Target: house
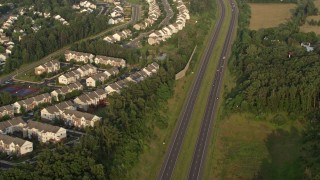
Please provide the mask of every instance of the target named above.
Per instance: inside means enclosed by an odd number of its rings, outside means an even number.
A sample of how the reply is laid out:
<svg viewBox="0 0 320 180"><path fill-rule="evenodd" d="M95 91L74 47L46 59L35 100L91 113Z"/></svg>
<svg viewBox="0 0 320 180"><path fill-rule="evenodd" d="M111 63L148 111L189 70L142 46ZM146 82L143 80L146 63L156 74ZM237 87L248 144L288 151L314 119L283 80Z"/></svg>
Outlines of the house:
<svg viewBox="0 0 320 180"><path fill-rule="evenodd" d="M11 154L23 155L33 151L33 143L29 141L24 140L19 138L12 137L7 135L0 134L0 152L2 152L8 154L8 155Z"/></svg>
<svg viewBox="0 0 320 180"><path fill-rule="evenodd" d="M57 142L62 140L62 139L66 138L66 129L65 129L61 127L51 125L35 121L33 121L29 120L27 124L23 129L23 133L24 137L28 137L30 139L34 136L36 136L38 140L39 141L43 143L49 142L49 141L53 142Z"/></svg>
<svg viewBox="0 0 320 180"><path fill-rule="evenodd" d="M74 103L73 103L70 101L65 101L58 104L44 108L41 111L41 117L42 119L51 120L58 119L64 110L68 109L75 110L77 109L74 107Z"/></svg>
<svg viewBox="0 0 320 180"><path fill-rule="evenodd" d="M76 60L74 61L78 62L82 62L86 63L91 62L93 61L94 55L89 53L84 53L80 52L72 51L67 50L65 53L65 57L66 61Z"/></svg>
<svg viewBox="0 0 320 180"><path fill-rule="evenodd" d="M37 106L44 103L51 103L51 97L49 93L43 93L45 94L41 94L34 97L31 97L27 99L18 101L13 104L15 114L16 113L21 113L21 108L24 107L26 111L30 111L31 110Z"/></svg>
<svg viewBox="0 0 320 180"><path fill-rule="evenodd" d="M108 65L119 67L125 67L126 65L126 64L125 60L121 58L117 58L104 56L97 55L94 60L95 64L99 64Z"/></svg>
<svg viewBox="0 0 320 180"><path fill-rule="evenodd" d="M76 83L72 83L59 89L53 91L49 94L56 100L59 101L59 95L65 96L67 94L72 92L76 90L80 91L83 90L83 85L79 82L74 82Z"/></svg>
<svg viewBox="0 0 320 180"><path fill-rule="evenodd" d="M107 73L106 75L103 71L102 73L99 73L93 76L86 79L86 85L89 87L96 87L97 83L97 82L101 82L102 83L106 80L108 79Z"/></svg>
<svg viewBox="0 0 320 180"><path fill-rule="evenodd" d="M120 93L120 91L121 87L115 82L116 83L113 83L109 85L105 88L105 91L108 93L106 94L110 94L114 92Z"/></svg>
<svg viewBox="0 0 320 180"><path fill-rule="evenodd" d="M22 119L21 117L15 117L17 118L13 118L13 119L1 122L0 123L0 134L11 134L18 131L22 131L23 127L27 126L26 125L26 124Z"/></svg>
<svg viewBox="0 0 320 180"><path fill-rule="evenodd" d="M85 64L87 65L84 65L78 68L77 71L80 72L80 76L83 77L93 75L97 73L97 68L94 66L90 64Z"/></svg>
<svg viewBox="0 0 320 180"><path fill-rule="evenodd" d="M118 74L119 72L118 68L114 67L112 68L111 68L107 70L104 72L108 77L109 79L110 76L114 76Z"/></svg>
<svg viewBox="0 0 320 180"><path fill-rule="evenodd" d="M80 109L87 110L89 106L95 106L100 104L104 104L106 102L104 102L107 98L107 92L106 92L102 89L98 89L98 90L86 93L83 94L75 98L74 101L75 105Z"/></svg>
<svg viewBox="0 0 320 180"><path fill-rule="evenodd" d="M14 107L11 105L8 105L0 107L0 118L2 118L2 117L7 115L8 116L13 117L14 115Z"/></svg>
<svg viewBox="0 0 320 180"><path fill-rule="evenodd" d="M39 65L39 66L35 68L35 73L36 75L40 75L46 72L46 73L50 73L55 72L59 70L60 70L60 62L56 60L51 60L53 61L50 61L42 65Z"/></svg>
<svg viewBox="0 0 320 180"><path fill-rule="evenodd" d="M89 127L94 127L102 118L95 115L78 111L72 110L66 110L62 112L61 119L65 121L65 123L71 126L73 126L81 128L91 126Z"/></svg>
<svg viewBox="0 0 320 180"><path fill-rule="evenodd" d="M74 83L82 77L80 72L77 70L72 70L74 71L70 71L65 74L59 76L58 79L59 84L63 84L67 85L71 83Z"/></svg>
<svg viewBox="0 0 320 180"><path fill-rule="evenodd" d="M158 71L159 67L159 65L158 64L154 62L154 63L148 65L147 67L143 68L143 71L149 76L151 76L151 74L156 73Z"/></svg>

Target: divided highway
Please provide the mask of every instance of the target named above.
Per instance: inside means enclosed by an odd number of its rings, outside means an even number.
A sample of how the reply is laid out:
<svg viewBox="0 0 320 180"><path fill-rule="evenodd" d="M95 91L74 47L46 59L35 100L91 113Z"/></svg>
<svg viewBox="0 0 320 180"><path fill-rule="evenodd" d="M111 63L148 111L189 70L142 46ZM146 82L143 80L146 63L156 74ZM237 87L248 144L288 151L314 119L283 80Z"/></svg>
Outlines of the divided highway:
<svg viewBox="0 0 320 180"><path fill-rule="evenodd" d="M216 111L221 88L224 71L228 54L232 44L233 33L236 26L237 10L235 5L232 0L230 0L231 5L232 9L232 13L231 22L229 26L227 36L224 44L215 75L213 82L210 84L211 88L209 97L206 108L204 117L202 121L200 132L197 141L193 158L192 163L190 167L188 179L191 180L196 180L201 179L202 172L205 156L206 158L207 145L210 139L211 130L215 115Z"/></svg>
<svg viewBox="0 0 320 180"><path fill-rule="evenodd" d="M215 28L211 35L204 54L201 60L201 64L200 69L196 76L196 78L191 88L191 92L190 92L187 100L182 111L178 122L178 126L173 137L174 138L170 145L158 177L158 179L163 180L167 180L171 179L172 174L178 157L180 152L181 147L189 121L191 117L194 107L201 85L208 63L212 54L218 38L223 22L225 19L225 6L223 0L218 0L218 5L221 7L216 9L221 9L219 16L215 25Z"/></svg>

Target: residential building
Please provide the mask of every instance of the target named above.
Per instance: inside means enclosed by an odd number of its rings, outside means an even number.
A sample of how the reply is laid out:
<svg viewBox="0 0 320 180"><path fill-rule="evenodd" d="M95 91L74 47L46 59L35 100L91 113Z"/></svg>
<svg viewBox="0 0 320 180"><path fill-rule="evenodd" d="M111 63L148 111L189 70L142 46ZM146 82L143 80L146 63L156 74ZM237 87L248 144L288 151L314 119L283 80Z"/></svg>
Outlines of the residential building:
<svg viewBox="0 0 320 180"><path fill-rule="evenodd" d="M42 109L41 112L41 118L43 119L50 120L59 119L59 118L63 111L67 109L76 110L75 106L73 105L75 104L70 101L65 101L58 104L53 105Z"/></svg>
<svg viewBox="0 0 320 180"><path fill-rule="evenodd" d="M17 117L6 121L0 122L0 134L11 134L18 131L22 131L23 127L27 126L26 125L26 124L22 119L21 117Z"/></svg>
<svg viewBox="0 0 320 180"><path fill-rule="evenodd" d="M84 65L78 68L77 71L81 73L80 74L81 78L87 76L93 75L97 73L97 68L94 66L90 64L85 64L87 65Z"/></svg>
<svg viewBox="0 0 320 180"><path fill-rule="evenodd" d="M46 63L35 68L35 73L36 75L40 75L44 73L50 73L55 72L60 70L60 62L57 60L53 60L51 61L50 61Z"/></svg>
<svg viewBox="0 0 320 180"><path fill-rule="evenodd" d="M39 141L43 143L49 142L57 142L67 137L66 133L66 129L65 129L61 127L51 125L35 121L33 121L29 120L26 126L26 127L23 128L23 133L24 137L28 137L30 139L34 136L36 136L38 140Z"/></svg>
<svg viewBox="0 0 320 180"><path fill-rule="evenodd" d="M105 102L107 98L107 92L102 89L98 89L98 90L86 93L83 94L75 98L74 101L75 105L80 109L87 110L89 106L95 106L100 104L104 104L107 102Z"/></svg>
<svg viewBox="0 0 320 180"><path fill-rule="evenodd" d="M2 117L7 115L11 117L15 116L14 115L14 107L11 105L8 105L0 107L0 118L2 118Z"/></svg>
<svg viewBox="0 0 320 180"><path fill-rule="evenodd" d="M110 76L114 76L118 74L119 72L119 70L115 67L113 68L112 68L103 72L96 74L95 75L90 77L86 79L86 85L89 87L96 87L98 81L99 82L104 83Z"/></svg>
<svg viewBox="0 0 320 180"><path fill-rule="evenodd" d="M65 53L65 57L66 61L70 61L73 60L77 62L81 62L86 63L93 62L94 55L93 54L80 52L72 51L67 50Z"/></svg>
<svg viewBox="0 0 320 180"><path fill-rule="evenodd" d="M89 127L87 126L93 127L100 121L101 121L102 118L95 115L78 111L72 110L66 110L62 113L61 117L62 121L63 119L67 125L83 128L84 127Z"/></svg>
<svg viewBox="0 0 320 180"><path fill-rule="evenodd" d="M77 70L72 70L74 71L70 71L58 77L58 80L59 84L63 84L67 85L71 83L74 83L81 78L81 73Z"/></svg>
<svg viewBox="0 0 320 180"><path fill-rule="evenodd" d="M121 58L117 58L104 56L97 55L94 60L95 63L97 64L112 65L110 66L122 67L122 68L126 66L126 64L125 60Z"/></svg>
<svg viewBox="0 0 320 180"><path fill-rule="evenodd" d="M43 93L45 94L41 94L34 97L31 97L27 99L18 101L13 104L15 114L16 113L21 113L21 108L24 107L26 111L30 111L31 110L40 104L47 103L51 103L51 97L49 93Z"/></svg>
<svg viewBox="0 0 320 180"><path fill-rule="evenodd" d="M77 90L80 91L84 90L83 89L83 85L79 82L74 82L76 83L72 83L59 89L55 90L50 93L52 97L53 98L57 101L59 101L59 95L65 96L67 94Z"/></svg>
<svg viewBox="0 0 320 180"><path fill-rule="evenodd" d="M0 152L2 152L8 154L8 155L11 154L23 155L33 151L33 143L22 139L9 136L8 135L0 134Z"/></svg>

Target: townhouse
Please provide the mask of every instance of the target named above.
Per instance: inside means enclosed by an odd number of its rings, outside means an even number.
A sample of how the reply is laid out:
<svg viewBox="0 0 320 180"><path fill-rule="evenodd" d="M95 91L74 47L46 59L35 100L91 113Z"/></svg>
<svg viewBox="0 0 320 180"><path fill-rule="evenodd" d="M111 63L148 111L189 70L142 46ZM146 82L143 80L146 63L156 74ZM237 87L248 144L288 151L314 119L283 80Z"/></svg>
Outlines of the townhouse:
<svg viewBox="0 0 320 180"><path fill-rule="evenodd" d="M155 62L151 64L150 64L141 70L134 73L127 77L126 79L115 82L109 85L105 88L105 90L107 93L108 94L114 93L115 92L120 93L120 91L123 87L127 87L129 82L133 82L137 83L144 80L153 74L157 73L159 69L159 65Z"/></svg>
<svg viewBox="0 0 320 180"><path fill-rule="evenodd" d="M78 127L80 128L89 127L87 126L92 127L96 126L99 121L101 121L102 118L98 116L91 114L74 110L66 110L62 112L61 119L68 125Z"/></svg>
<svg viewBox="0 0 320 180"><path fill-rule="evenodd" d="M23 127L27 126L26 125L26 122L23 121L21 117L17 117L6 121L0 122L0 134L11 134L18 131L22 131Z"/></svg>
<svg viewBox="0 0 320 180"><path fill-rule="evenodd" d="M59 119L60 117L60 116L64 110L68 109L72 110L76 110L75 106L73 105L75 104L70 101L65 101L60 103L41 109L41 118L43 119L50 120Z"/></svg>
<svg viewBox="0 0 320 180"><path fill-rule="evenodd" d="M83 85L79 82L74 82L76 83L72 83L59 89L55 90L50 93L51 97L57 101L59 101L59 95L64 96L67 94L77 90L80 91L84 90L83 89Z"/></svg>
<svg viewBox="0 0 320 180"><path fill-rule="evenodd" d="M50 73L55 72L60 70L60 62L57 60L54 60L50 61L42 65L39 65L39 66L35 68L35 73L36 75L40 75L46 72L46 73Z"/></svg>
<svg viewBox="0 0 320 180"><path fill-rule="evenodd" d="M124 30L120 31L122 32L118 32L112 35L107 36L102 40L104 40L110 43L114 43L118 41L121 41L128 38L132 36L132 32L128 29L126 29Z"/></svg>
<svg viewBox="0 0 320 180"><path fill-rule="evenodd" d="M74 83L81 78L81 73L77 70L72 70L74 71L70 71L64 74L59 76L58 78L58 82L59 84L63 84L67 85L71 83Z"/></svg>
<svg viewBox="0 0 320 180"><path fill-rule="evenodd" d="M8 135L0 134L0 152L2 152L8 154L8 155L11 154L23 155L29 153L33 151L33 143L22 139L9 136Z"/></svg>
<svg viewBox="0 0 320 180"><path fill-rule="evenodd" d="M66 52L65 50L65 60L68 61L75 60L73 61L79 62L88 63L93 61L94 56L93 54L80 52L72 51L67 50Z"/></svg>
<svg viewBox="0 0 320 180"><path fill-rule="evenodd" d="M147 40L150 45L154 45L158 44L163 41L167 41L165 40L171 37L171 36L184 28L187 20L191 19L190 18L189 12L187 8L182 1L183 0L176 0L178 12L176 22L165 27L150 34L148 40Z"/></svg>
<svg viewBox="0 0 320 180"><path fill-rule="evenodd" d="M51 142L57 142L67 137L66 130L64 128L47 124L35 121L33 121L29 120L27 124L23 129L23 136L28 138L30 139L35 136L40 142L45 143L50 141Z"/></svg>
<svg viewBox="0 0 320 180"><path fill-rule="evenodd" d="M93 75L97 73L97 68L94 66L90 64L85 64L87 65L84 65L78 68L77 71L81 73L80 74L81 78L87 76Z"/></svg>
<svg viewBox="0 0 320 180"><path fill-rule="evenodd" d="M87 65L84 65L75 70L67 72L68 73L59 76L58 79L59 84L63 84L67 85L71 83L74 83L81 78L86 77L84 76L89 76L97 73L97 68L90 64L85 64Z"/></svg>
<svg viewBox="0 0 320 180"><path fill-rule="evenodd" d="M83 94L79 96L74 99L74 102L77 108L81 109L86 110L90 107L88 106L96 106L100 104L104 104L107 102L105 102L107 98L107 92L102 89L98 89L98 90L86 93Z"/></svg>
<svg viewBox="0 0 320 180"><path fill-rule="evenodd" d="M89 87L96 87L98 82L102 83L103 84L106 80L110 78L110 76L114 76L118 74L119 72L119 70L115 67L112 68L107 70L103 72L96 74L95 75L90 77L86 79L86 85Z"/></svg>
<svg viewBox="0 0 320 180"><path fill-rule="evenodd" d="M11 105L8 105L0 107L0 118L1 118L7 115L7 116L12 117L14 116L14 107Z"/></svg>
<svg viewBox="0 0 320 180"><path fill-rule="evenodd" d="M97 55L94 60L95 64L111 65L112 66L118 67L122 67L122 68L126 66L126 61L124 59L120 58L109 57L105 56Z"/></svg>
<svg viewBox="0 0 320 180"><path fill-rule="evenodd" d="M33 109L37 106L44 103L51 103L51 97L49 93L43 93L45 94L41 94L34 97L31 97L27 99L18 101L13 104L15 114L16 113L21 113L21 108L24 107L26 111L29 111Z"/></svg>

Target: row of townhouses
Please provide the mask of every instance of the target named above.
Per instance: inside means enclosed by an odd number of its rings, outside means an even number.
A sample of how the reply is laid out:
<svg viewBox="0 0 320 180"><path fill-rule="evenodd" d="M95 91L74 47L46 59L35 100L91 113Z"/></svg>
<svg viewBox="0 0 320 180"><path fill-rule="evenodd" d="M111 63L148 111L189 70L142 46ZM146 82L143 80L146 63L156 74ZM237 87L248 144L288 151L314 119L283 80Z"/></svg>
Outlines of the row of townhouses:
<svg viewBox="0 0 320 180"><path fill-rule="evenodd" d="M157 20L161 14L160 8L159 7L156 1L157 0L147 0L148 6L149 4L148 17L143 21L145 22L135 24L133 27L134 29L139 30L143 30L147 28L148 27L152 26Z"/></svg>
<svg viewBox="0 0 320 180"><path fill-rule="evenodd" d="M184 4L182 0L176 0L178 12L177 18L175 23L168 25L165 27L150 34L148 39L148 43L151 45L159 44L162 41L167 41L165 40L171 37L171 36L184 28L187 20L191 19L190 18L189 12L187 8Z"/></svg>
<svg viewBox="0 0 320 180"><path fill-rule="evenodd" d="M79 90L77 91L82 91L83 89L83 85L79 82L74 82L76 83L72 83L59 89L55 90L50 93L52 98L57 101L59 101L59 95L64 96L69 93L72 93L74 91Z"/></svg>
<svg viewBox="0 0 320 180"><path fill-rule="evenodd" d="M122 67L122 68L126 66L126 63L124 59L111 57L104 56L98 55L92 55L94 54L80 52L72 51L67 50L65 53L65 58L68 62L72 60L77 61L75 62L91 63L107 65L109 65L117 67Z"/></svg>
<svg viewBox="0 0 320 180"><path fill-rule="evenodd" d="M30 139L34 137L39 141L43 143L50 142L56 142L60 141L66 137L66 129L59 127L39 122L29 120L27 123L20 118L22 117L17 117L7 121L0 122L0 151L9 154L16 153L14 154L22 155L33 151L33 143L19 138L9 136L9 134L12 134L16 132L22 132L24 138L28 138Z"/></svg>
<svg viewBox="0 0 320 180"><path fill-rule="evenodd" d="M44 73L52 73L60 70L60 62L57 60L52 60L42 65L37 66L35 69L35 73L36 75L40 75Z"/></svg>
<svg viewBox="0 0 320 180"><path fill-rule="evenodd" d="M86 64L76 69L77 70L70 71L64 74L59 76L58 79L59 84L63 84L67 85L71 83L75 83L78 80L84 77L93 75L97 73L97 68L94 66L90 64Z"/></svg>
<svg viewBox="0 0 320 180"><path fill-rule="evenodd" d="M102 40L108 41L106 42L113 43L118 42L128 38L132 36L132 34L131 30L127 29L124 30L120 31L122 32L113 33L115 34L107 36Z"/></svg>
<svg viewBox="0 0 320 180"><path fill-rule="evenodd" d="M133 82L137 83L144 80L145 79L153 74L157 73L158 69L159 71L159 66L158 64L154 62L155 63L150 64L146 67L141 70L134 73L129 76L123 80L120 80L109 85L105 88L105 90L107 93L108 94L115 92L120 93L120 90L125 87L127 87L127 85L129 82Z"/></svg>
<svg viewBox="0 0 320 180"><path fill-rule="evenodd" d="M21 109L22 107L27 111L33 110L35 107L41 104L46 103L51 103L51 97L49 93L45 93L43 94L42 94L32 97L22 100L18 101L13 104L14 112L15 113L21 113Z"/></svg>
<svg viewBox="0 0 320 180"><path fill-rule="evenodd" d="M112 76L116 76L119 72L118 68L114 67L112 68L100 73L98 73L86 79L86 85L89 87L96 87L98 82L101 82L99 83L104 84L104 82Z"/></svg>

